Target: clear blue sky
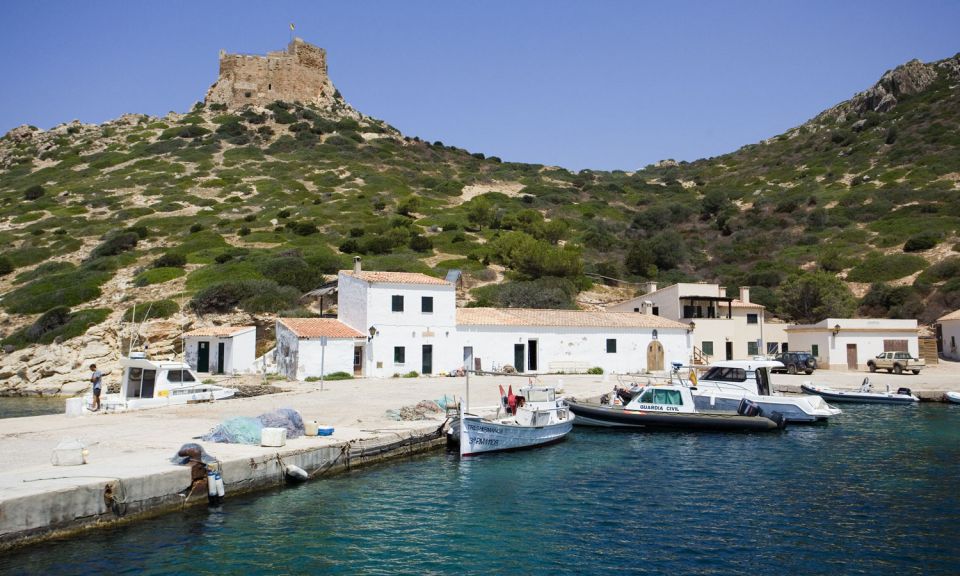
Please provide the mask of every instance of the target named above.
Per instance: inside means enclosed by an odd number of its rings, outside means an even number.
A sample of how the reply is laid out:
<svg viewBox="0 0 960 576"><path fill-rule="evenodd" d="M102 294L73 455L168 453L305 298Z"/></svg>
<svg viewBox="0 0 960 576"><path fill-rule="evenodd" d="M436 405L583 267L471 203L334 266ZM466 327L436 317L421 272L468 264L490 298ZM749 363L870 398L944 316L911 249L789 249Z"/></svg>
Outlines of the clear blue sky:
<svg viewBox="0 0 960 576"><path fill-rule="evenodd" d="M552 1L544 0L324 2L318 1L89 1L5 0L0 6L0 33L5 81L0 92L0 134L24 122L46 128L74 119L98 123L128 112L155 114L188 110L216 78L218 49L259 54L286 46L291 20L298 36L327 49L331 78L347 100L362 112L385 120L408 134L509 159L578 168L634 170L664 157L689 160L717 155L780 133L874 83L884 71L915 57L928 62L960 52L960 1L787 1Z"/></svg>

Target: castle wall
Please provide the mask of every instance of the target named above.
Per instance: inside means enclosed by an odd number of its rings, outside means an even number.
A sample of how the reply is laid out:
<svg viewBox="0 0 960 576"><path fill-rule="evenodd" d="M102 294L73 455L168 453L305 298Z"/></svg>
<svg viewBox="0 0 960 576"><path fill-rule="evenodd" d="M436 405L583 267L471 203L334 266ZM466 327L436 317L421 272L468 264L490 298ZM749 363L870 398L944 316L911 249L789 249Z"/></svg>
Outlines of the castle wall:
<svg viewBox="0 0 960 576"><path fill-rule="evenodd" d="M233 108L248 105L265 105L278 100L290 102L297 101L325 106L333 103L335 90L328 76L325 51L298 38L292 41L286 51L270 52L265 56L221 53L219 78L206 94L205 103L222 103Z"/></svg>

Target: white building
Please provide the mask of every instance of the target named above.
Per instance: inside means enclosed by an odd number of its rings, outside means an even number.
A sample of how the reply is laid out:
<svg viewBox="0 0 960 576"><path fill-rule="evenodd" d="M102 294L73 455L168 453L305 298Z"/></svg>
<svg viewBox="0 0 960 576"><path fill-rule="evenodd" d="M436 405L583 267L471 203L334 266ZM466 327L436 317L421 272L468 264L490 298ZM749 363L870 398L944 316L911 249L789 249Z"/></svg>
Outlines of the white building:
<svg viewBox="0 0 960 576"><path fill-rule="evenodd" d="M885 351L906 351L915 357L919 357L918 326L916 320L861 319L828 318L818 323L810 325L791 325L786 328L790 349L796 351L810 351L817 359L819 367L825 369L845 369L856 370L865 368L868 360Z"/></svg>
<svg viewBox="0 0 960 576"><path fill-rule="evenodd" d="M462 367L471 353L485 371L510 365L522 373L549 372L583 372L592 367L601 367L606 372L632 372L664 370L672 362L689 362L691 341L689 325L654 316L582 311L478 308L456 309L455 283L418 273L361 271L358 258L353 271L340 271L338 319L280 319L277 324L277 361L280 372L296 379L320 375L321 338L326 337L324 373L352 370L356 376L386 377L414 372L421 374L448 373Z"/></svg>
<svg viewBox="0 0 960 576"><path fill-rule="evenodd" d="M960 360L960 310L956 310L939 318L937 322L940 324L942 348L942 353L945 358L956 360Z"/></svg>
<svg viewBox="0 0 960 576"><path fill-rule="evenodd" d="M665 318L644 314L563 310L474 308L462 308L457 311L457 330L463 358L473 355L475 364L486 370L511 364L518 372L584 372L593 367L602 367L605 373L629 373L667 370L671 362L688 363L691 339L689 326Z"/></svg>
<svg viewBox="0 0 960 576"><path fill-rule="evenodd" d="M232 374L250 372L254 367L256 348L256 326L229 327L228 326L198 328L184 334L184 354L187 364L197 373Z"/></svg>
<svg viewBox="0 0 960 576"><path fill-rule="evenodd" d="M693 326L693 362L707 363L718 360L748 359L760 354L772 354L783 350L787 340L782 324L773 324L766 321L764 306L751 302L749 287L740 287L740 299L726 297L726 289L716 284L698 283L679 283L658 290L656 283L647 283L647 293L627 301L608 307L610 312L629 312L659 316Z"/></svg>
<svg viewBox="0 0 960 576"><path fill-rule="evenodd" d="M302 379L307 377L340 372L361 376L363 351L368 339L361 332L335 319L321 318L279 318L276 325L276 338L277 344L275 354L278 372L292 379Z"/></svg>

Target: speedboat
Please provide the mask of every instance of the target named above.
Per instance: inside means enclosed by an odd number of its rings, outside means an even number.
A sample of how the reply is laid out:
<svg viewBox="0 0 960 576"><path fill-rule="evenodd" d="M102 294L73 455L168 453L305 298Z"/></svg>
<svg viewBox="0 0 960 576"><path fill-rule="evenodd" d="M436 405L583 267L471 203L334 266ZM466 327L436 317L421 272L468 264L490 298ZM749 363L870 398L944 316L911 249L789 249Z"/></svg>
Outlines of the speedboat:
<svg viewBox="0 0 960 576"><path fill-rule="evenodd" d="M181 362L148 360L144 352L133 352L127 357L121 359L122 377L120 392L115 394L101 394L101 409L106 412L136 410L183 404L214 401L231 397L236 393L236 389L200 382L187 364ZM82 400L83 411L90 411L92 404L92 394L87 393ZM72 407L68 404L68 414Z"/></svg>
<svg viewBox="0 0 960 576"><path fill-rule="evenodd" d="M459 418L452 425L447 438L451 443L458 443L460 456L469 456L487 452L513 450L543 445L562 440L571 430L575 418L562 399L557 399L554 387L529 386L521 389L519 396L509 395L517 399L506 417L489 419L468 413L464 402L460 401Z"/></svg>
<svg viewBox="0 0 960 576"><path fill-rule="evenodd" d="M960 404L960 393L952 391L945 392L945 397L947 401L953 403Z"/></svg>
<svg viewBox="0 0 960 576"><path fill-rule="evenodd" d="M764 414L760 408L750 400L742 399L736 412L701 410L697 408L690 387L672 382L668 384L648 384L630 395L630 399L623 405L617 404L617 392L607 396L611 399L604 403L605 396L598 402L567 400L570 409L577 417L576 424L602 427L664 429L688 429L770 431L785 428L786 419L779 413Z"/></svg>
<svg viewBox="0 0 960 576"><path fill-rule="evenodd" d="M757 404L765 414L778 412L789 422L822 422L843 412L839 409L831 406L819 395L780 395L771 393L771 372L775 369L782 369L784 365L780 361L758 360L741 360L739 361L723 361L710 364L706 373L698 379L692 370L689 379L691 390L696 407L703 410L736 411L741 401L746 398Z"/></svg>
<svg viewBox="0 0 960 576"><path fill-rule="evenodd" d="M861 403L906 404L911 404L919 402L919 398L911 393L911 389L902 387L894 393L890 392L888 386L886 392L874 392L869 378L865 378L859 390L842 390L816 386L809 382L801 383L801 389L810 394L816 394L832 402Z"/></svg>

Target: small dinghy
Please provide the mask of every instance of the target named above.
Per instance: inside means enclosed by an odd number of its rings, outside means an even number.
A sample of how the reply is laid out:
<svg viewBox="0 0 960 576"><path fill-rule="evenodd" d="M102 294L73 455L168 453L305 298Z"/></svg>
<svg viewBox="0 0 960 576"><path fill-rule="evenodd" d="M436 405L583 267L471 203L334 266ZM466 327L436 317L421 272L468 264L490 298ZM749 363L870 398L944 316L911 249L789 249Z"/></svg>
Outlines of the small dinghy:
<svg viewBox="0 0 960 576"><path fill-rule="evenodd" d="M952 391L945 392L945 397L949 403L953 403L960 404L960 393Z"/></svg>
<svg viewBox="0 0 960 576"><path fill-rule="evenodd" d="M911 389L901 387L894 393L889 391L889 386L886 392L874 392L869 378L865 378L859 390L841 390L816 386L809 382L804 382L800 388L805 392L818 395L831 402L860 403L903 404L911 404L919 402L919 398L911 393Z"/></svg>

